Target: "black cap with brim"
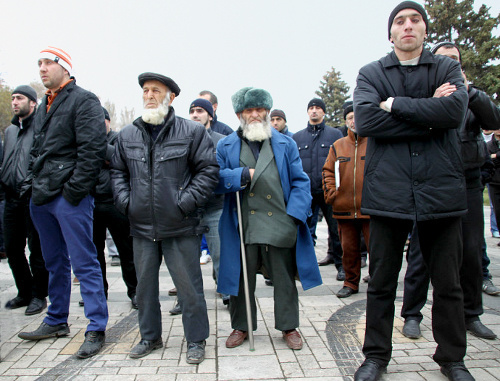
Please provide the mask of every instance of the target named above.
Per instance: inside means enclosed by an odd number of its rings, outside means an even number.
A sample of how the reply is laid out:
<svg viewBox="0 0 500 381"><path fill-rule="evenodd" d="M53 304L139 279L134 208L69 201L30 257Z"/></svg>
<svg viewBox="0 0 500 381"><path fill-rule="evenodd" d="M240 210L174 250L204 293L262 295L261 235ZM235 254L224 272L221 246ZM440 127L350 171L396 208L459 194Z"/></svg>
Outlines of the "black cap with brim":
<svg viewBox="0 0 500 381"><path fill-rule="evenodd" d="M141 87L143 87L144 83L147 81L151 80L155 80L160 82L166 85L175 95L176 96L178 96L180 92L181 91L179 87L175 82L175 81L168 77L164 76L160 74L150 72L146 72L139 75L138 80Z"/></svg>

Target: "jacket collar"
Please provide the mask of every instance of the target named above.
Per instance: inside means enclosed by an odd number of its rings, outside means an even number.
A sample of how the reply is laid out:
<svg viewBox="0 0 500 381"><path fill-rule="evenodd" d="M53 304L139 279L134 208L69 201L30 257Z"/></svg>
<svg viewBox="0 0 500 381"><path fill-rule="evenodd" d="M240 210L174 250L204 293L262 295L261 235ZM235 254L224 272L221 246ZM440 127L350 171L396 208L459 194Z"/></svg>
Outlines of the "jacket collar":
<svg viewBox="0 0 500 381"><path fill-rule="evenodd" d="M307 128L308 132L316 132L324 129L325 125L325 121L323 120L320 124L314 125L312 125L308 122Z"/></svg>
<svg viewBox="0 0 500 381"><path fill-rule="evenodd" d="M384 68L387 68L395 66L400 66L400 62L393 49L393 51L391 52L380 60ZM431 52L424 48L420 57L420 59L418 65L422 65L431 64L435 63L435 58L433 54Z"/></svg>
<svg viewBox="0 0 500 381"><path fill-rule="evenodd" d="M36 114L37 108L38 107L35 107L32 113L22 121L22 129L25 129L29 127L30 126L35 114ZM12 124L18 126L16 127L21 127L21 123L18 116L16 115L15 114L11 121Z"/></svg>

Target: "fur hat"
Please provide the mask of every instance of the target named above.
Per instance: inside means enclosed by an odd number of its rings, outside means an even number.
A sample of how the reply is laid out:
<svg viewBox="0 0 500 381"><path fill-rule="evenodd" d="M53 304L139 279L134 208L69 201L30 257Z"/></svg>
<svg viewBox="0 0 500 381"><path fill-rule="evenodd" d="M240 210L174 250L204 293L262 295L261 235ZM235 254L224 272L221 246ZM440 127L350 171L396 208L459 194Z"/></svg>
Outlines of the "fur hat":
<svg viewBox="0 0 500 381"><path fill-rule="evenodd" d="M275 117L279 117L283 119L284 119L285 123L287 121L285 113L282 110L276 109L272 111L270 115L271 118Z"/></svg>
<svg viewBox="0 0 500 381"><path fill-rule="evenodd" d="M236 113L241 113L243 110L251 108L264 108L270 111L273 105L273 101L270 93L265 90L257 88L251 87L245 87L240 90L234 94L231 98L233 104L233 108Z"/></svg>
<svg viewBox="0 0 500 381"><path fill-rule="evenodd" d="M17 87L16 87L12 93L12 95L17 94L21 94L27 97L31 100L35 102L37 102L37 96L36 92L31 86L25 85L21 85Z"/></svg>
<svg viewBox="0 0 500 381"><path fill-rule="evenodd" d="M50 46L45 49L41 50L40 55L40 59L44 58L45 59L49 59L57 63L61 66L68 71L69 75L72 76L72 60L70 55L63 50L55 47Z"/></svg>
<svg viewBox="0 0 500 381"><path fill-rule="evenodd" d="M164 76L160 74L150 72L146 72L139 75L138 80L141 87L143 87L144 83L149 80L155 80L160 82L167 86L171 92L172 92L177 96L179 95L181 90L180 90L179 86L175 83L175 81L168 77Z"/></svg>
<svg viewBox="0 0 500 381"><path fill-rule="evenodd" d="M213 119L214 116L213 107L211 103L207 100L202 98L198 98L192 102L189 108L190 111L193 107L200 107L204 109Z"/></svg>
<svg viewBox="0 0 500 381"><path fill-rule="evenodd" d="M423 6L413 1L403 1L398 5L394 8L389 17L388 26L388 35L389 41L391 38L391 29L394 19L399 12L404 9L413 9L417 11L421 15L426 26L426 34L429 26L427 14Z"/></svg>
<svg viewBox="0 0 500 381"><path fill-rule="evenodd" d="M346 118L346 116L351 112L353 112L353 101L347 101L342 105L343 111L343 116L345 120Z"/></svg>

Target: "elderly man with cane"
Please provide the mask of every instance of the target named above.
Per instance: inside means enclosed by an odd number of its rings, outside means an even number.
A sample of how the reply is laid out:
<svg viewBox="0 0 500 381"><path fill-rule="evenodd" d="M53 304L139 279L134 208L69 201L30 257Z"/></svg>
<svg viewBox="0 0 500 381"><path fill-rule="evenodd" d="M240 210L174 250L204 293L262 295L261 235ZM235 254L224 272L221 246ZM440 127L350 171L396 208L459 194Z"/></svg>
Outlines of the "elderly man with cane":
<svg viewBox="0 0 500 381"><path fill-rule="evenodd" d="M274 283L275 328L280 330L289 348L296 350L302 349L302 339L297 330L299 323L298 296L295 280L297 270L304 290L317 286L322 283L312 241L306 222L310 209L311 200L309 179L303 170L297 147L293 140L271 128L269 113L272 106L271 94L262 89L245 87L232 96L233 108L241 123L238 130L219 142L217 146L217 159L221 168L219 182L215 193L226 193L224 207L219 226L221 249L218 292L231 295L229 306L233 331L226 342L226 347L231 348L241 345L257 325L255 297L256 273L262 266ZM245 292L248 296L245 302ZM246 264L246 278L244 270Z"/></svg>

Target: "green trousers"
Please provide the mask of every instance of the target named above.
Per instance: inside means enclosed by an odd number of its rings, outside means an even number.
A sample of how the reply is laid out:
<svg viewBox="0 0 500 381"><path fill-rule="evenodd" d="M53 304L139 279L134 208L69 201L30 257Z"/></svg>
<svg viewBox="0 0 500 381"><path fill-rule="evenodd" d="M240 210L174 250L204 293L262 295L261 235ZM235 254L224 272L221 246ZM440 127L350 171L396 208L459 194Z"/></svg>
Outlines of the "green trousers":
<svg viewBox="0 0 500 381"><path fill-rule="evenodd" d="M246 245L247 268L249 284L249 292L253 330L257 328L256 304L255 300L256 274L263 264L273 283L274 287L274 304L275 328L282 331L294 329L299 326L298 294L295 282L296 267L295 254L295 248L280 248L264 245ZM240 282L238 296L231 296L229 306L231 318L232 329L244 331L248 331L243 276L243 270L241 270Z"/></svg>

